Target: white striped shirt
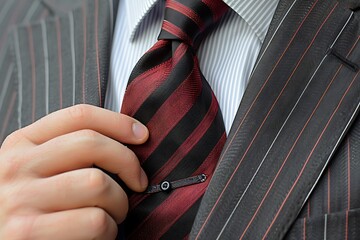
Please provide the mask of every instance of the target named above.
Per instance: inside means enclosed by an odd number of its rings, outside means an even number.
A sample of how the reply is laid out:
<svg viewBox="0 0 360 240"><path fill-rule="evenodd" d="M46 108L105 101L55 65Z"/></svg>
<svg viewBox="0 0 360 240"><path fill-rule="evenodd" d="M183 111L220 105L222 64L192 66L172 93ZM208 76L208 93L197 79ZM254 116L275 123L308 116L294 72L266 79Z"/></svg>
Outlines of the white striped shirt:
<svg viewBox="0 0 360 240"><path fill-rule="evenodd" d="M201 70L212 88L218 100L223 115L226 132L229 132L256 60L278 2L278 0L223 0L233 9L224 16L219 24L203 42L199 48L198 55ZM161 26L165 4L164 0L120 0L114 36L111 60L110 75L105 104L106 107L114 111L119 111L131 71L141 56L156 42Z"/></svg>

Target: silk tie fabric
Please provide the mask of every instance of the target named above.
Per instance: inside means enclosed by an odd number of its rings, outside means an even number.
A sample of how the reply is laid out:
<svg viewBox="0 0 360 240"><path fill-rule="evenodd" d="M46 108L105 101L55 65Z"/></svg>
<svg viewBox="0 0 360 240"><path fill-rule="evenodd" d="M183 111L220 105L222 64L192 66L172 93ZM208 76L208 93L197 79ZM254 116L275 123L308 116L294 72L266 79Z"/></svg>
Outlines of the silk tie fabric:
<svg viewBox="0 0 360 240"><path fill-rule="evenodd" d="M129 146L136 154L149 178L149 187L146 193L132 194L129 198L130 205L129 212L125 225L125 231L128 239L183 239L188 236L199 205L217 163L226 138L223 120L216 98L210 87L200 71L198 62L195 52L201 41L206 34L227 10L227 6L221 0L183 0L179 1L169 0L166 3L165 15L158 42L139 60L130 77L124 98L121 112L137 119L148 127L150 134L149 140L145 144L138 146Z"/></svg>

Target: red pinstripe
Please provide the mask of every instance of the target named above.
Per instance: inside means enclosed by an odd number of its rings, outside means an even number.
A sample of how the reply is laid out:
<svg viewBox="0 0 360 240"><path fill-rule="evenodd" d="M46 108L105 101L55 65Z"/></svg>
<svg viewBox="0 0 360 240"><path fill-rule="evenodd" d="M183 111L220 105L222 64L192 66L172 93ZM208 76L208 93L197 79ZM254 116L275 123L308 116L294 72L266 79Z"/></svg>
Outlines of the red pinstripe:
<svg viewBox="0 0 360 240"><path fill-rule="evenodd" d="M350 169L351 161L351 152L350 137L347 137L347 174L348 178L347 187L347 210L350 210L351 196L351 167ZM357 39L351 48L349 52L346 57L350 57L349 56L353 51L355 47L360 39L360 34ZM348 239L348 213L347 211L346 228L346 239Z"/></svg>
<svg viewBox="0 0 360 240"><path fill-rule="evenodd" d="M83 35L84 33L83 40L83 46L84 44L83 53L83 57L82 76L82 87L83 103L85 103L86 93L85 87L86 77L86 60L87 52L86 54L87 48L87 20L86 7L86 3L87 2L83 1L82 11L83 19Z"/></svg>
<svg viewBox="0 0 360 240"><path fill-rule="evenodd" d="M5 132L7 128L10 118L10 117L14 110L14 106L16 101L17 93L16 91L12 93L10 104L6 112L4 120L4 125L3 123L2 129L0 133L0 141L2 141L3 140L5 136Z"/></svg>
<svg viewBox="0 0 360 240"><path fill-rule="evenodd" d="M144 102L153 92L156 89L166 80L169 75L171 71L163 71L164 69L170 69L171 67L175 67L178 63L184 56L189 46L182 44L175 50L173 57L166 61L150 69L134 79L129 85L126 90L126 101L122 107L122 112L124 112L131 116L135 114ZM155 79L158 81L147 81L144 79ZM140 88L142 94L138 94ZM126 102L131 102L131 104L126 104ZM133 92L136 94L128 94Z"/></svg>
<svg viewBox="0 0 360 240"><path fill-rule="evenodd" d="M21 1L21 4L16 4L16 6L14 10L12 15L11 15L9 23L8 23L4 32L4 33L8 33L11 27L17 22L19 15L20 11L23 10L26 1ZM4 45L6 41L7 34L2 34L1 38L0 39L0 49L4 48L3 47L3 43Z"/></svg>
<svg viewBox="0 0 360 240"><path fill-rule="evenodd" d="M348 154L348 170L347 168L348 174L348 183L347 187L348 201L348 211L350 208L350 193L351 195L350 188L350 160L349 156L350 152L350 145L349 147L350 142L349 142L350 140L348 136L347 140L347 144L348 150L347 148ZM355 47L360 39L360 36L359 36L356 41L353 45L350 50L346 56L347 57L351 56L350 55L353 51ZM310 213L310 204L311 206L310 200L311 202L310 197L307 201L307 217L309 218L311 214ZM347 235L347 232L346 233ZM347 240L347 237L346 238Z"/></svg>
<svg viewBox="0 0 360 240"><path fill-rule="evenodd" d="M351 189L351 167L350 169L351 161L351 155L350 139L348 136L347 141L347 177L348 175L347 184L347 210L350 210L351 194L350 187Z"/></svg>
<svg viewBox="0 0 360 240"><path fill-rule="evenodd" d="M62 49L61 36L60 23L59 18L56 18L56 26L57 38L58 52L58 56L59 74L59 87L60 109L62 108L63 98L62 92L63 88L63 74L62 55Z"/></svg>
<svg viewBox="0 0 360 240"><path fill-rule="evenodd" d="M331 210L330 198L331 198L330 182L331 178L330 177L330 167L329 165L327 172L328 173L327 178L327 213L330 214Z"/></svg>
<svg viewBox="0 0 360 240"><path fill-rule="evenodd" d="M347 183L347 209L346 214L345 233L345 240L349 239L348 238L348 211L350 210L351 194L351 171L350 167L351 163L351 154L350 138L348 135L347 140L347 178L348 176Z"/></svg>
<svg viewBox="0 0 360 240"><path fill-rule="evenodd" d="M352 47L348 55L347 54L347 58L349 55L354 49L360 39L360 35L359 35L356 41Z"/></svg>
<svg viewBox="0 0 360 240"><path fill-rule="evenodd" d="M303 240L306 240L306 218L304 218L303 221Z"/></svg>
<svg viewBox="0 0 360 240"><path fill-rule="evenodd" d="M171 23L166 20L163 21L162 29L165 30L170 33L182 40L186 43L190 45L194 44L193 43L191 38L184 32L180 28L175 25Z"/></svg>
<svg viewBox="0 0 360 240"><path fill-rule="evenodd" d="M273 225L287 200L303 173L314 151L318 145L318 144L322 138L323 135L327 129L332 120L334 116L337 112L343 101L345 97L351 88L353 84L357 78L359 74L359 71L355 76L347 89L341 99L336 108L330 117L325 127L321 133L304 164L298 176L292 186L289 192L284 200L281 205L273 220L269 226L263 238L264 239L265 239L269 231Z"/></svg>
<svg viewBox="0 0 360 240"><path fill-rule="evenodd" d="M345 240L348 240L348 223L349 219L347 218L349 218L348 214L349 216L349 212L347 209L346 214L345 229Z"/></svg>
<svg viewBox="0 0 360 240"><path fill-rule="evenodd" d="M316 0L302 21L290 40L285 49L277 61L273 68L260 90L251 104L244 117L241 121L235 132L235 133L231 139L228 139L229 143L224 151L223 150L224 153L220 159L219 162L221 162L236 136L240 130L243 124L249 113L252 109L255 103L259 97L265 87L269 81L278 65L281 61L288 50L291 44L294 40L303 24L310 14L315 6L318 2L318 0ZM230 177L228 181L209 213L198 233L195 239L198 239L204 227L208 221L219 201L226 189L229 183L233 177L235 173L239 167L241 163L241 161L237 166L234 172Z"/></svg>
<svg viewBox="0 0 360 240"><path fill-rule="evenodd" d="M190 19L195 23L196 23L200 30L203 30L204 28L204 23L197 13L190 8L180 3L173 0L169 0L167 1L166 2L166 7L174 10L177 11L186 16Z"/></svg>
<svg viewBox="0 0 360 240"><path fill-rule="evenodd" d="M282 163L282 164L274 178L266 193L262 199L251 219L248 224L240 238L241 239L242 239L250 226L257 215L258 211L259 211L268 195L272 189L275 183L283 169L286 163L302 135L309 123L319 106L331 86L342 68L342 64L338 69L322 95L317 104L313 110L299 134L293 144Z"/></svg>
<svg viewBox="0 0 360 240"><path fill-rule="evenodd" d="M98 36L99 38L98 32L98 28L99 10L99 4L98 0L95 0L95 43L96 55L97 73L98 87L99 101L99 105L102 106L102 101L101 86L100 67L100 62L99 49L99 45Z"/></svg>
<svg viewBox="0 0 360 240"><path fill-rule="evenodd" d="M31 62L32 76L32 122L35 122L36 108L36 70L35 53L34 46L32 29L31 26L29 26L27 27L29 42L29 49Z"/></svg>

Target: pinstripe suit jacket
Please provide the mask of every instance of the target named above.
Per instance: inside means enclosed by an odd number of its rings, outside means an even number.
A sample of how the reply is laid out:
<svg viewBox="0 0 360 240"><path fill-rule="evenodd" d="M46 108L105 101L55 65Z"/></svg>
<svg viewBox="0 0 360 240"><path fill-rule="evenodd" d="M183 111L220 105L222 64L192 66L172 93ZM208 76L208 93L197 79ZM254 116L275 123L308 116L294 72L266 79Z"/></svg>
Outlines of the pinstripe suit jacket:
<svg viewBox="0 0 360 240"><path fill-rule="evenodd" d="M358 115L360 103L360 78L359 74L360 56L360 2L356 0L280 0L279 4L238 112L216 171L200 207L190 238L197 239L360 239L360 120ZM0 0L0 142L15 129L29 124L52 111L79 103L85 103L102 106L108 74L113 25L117 0L32 0Z"/></svg>

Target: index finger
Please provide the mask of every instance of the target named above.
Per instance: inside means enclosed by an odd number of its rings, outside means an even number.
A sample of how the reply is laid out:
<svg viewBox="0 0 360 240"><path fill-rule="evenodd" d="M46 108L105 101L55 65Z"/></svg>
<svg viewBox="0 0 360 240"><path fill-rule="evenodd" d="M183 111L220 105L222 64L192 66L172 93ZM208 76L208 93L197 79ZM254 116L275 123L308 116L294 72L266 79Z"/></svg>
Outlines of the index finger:
<svg viewBox="0 0 360 240"><path fill-rule="evenodd" d="M22 129L22 135L35 144L40 144L62 135L81 130L90 129L121 142L131 144L140 144L146 141L149 133L145 126L136 120L126 115L110 111L102 108L84 104L80 104L54 112L46 116L32 124Z"/></svg>

